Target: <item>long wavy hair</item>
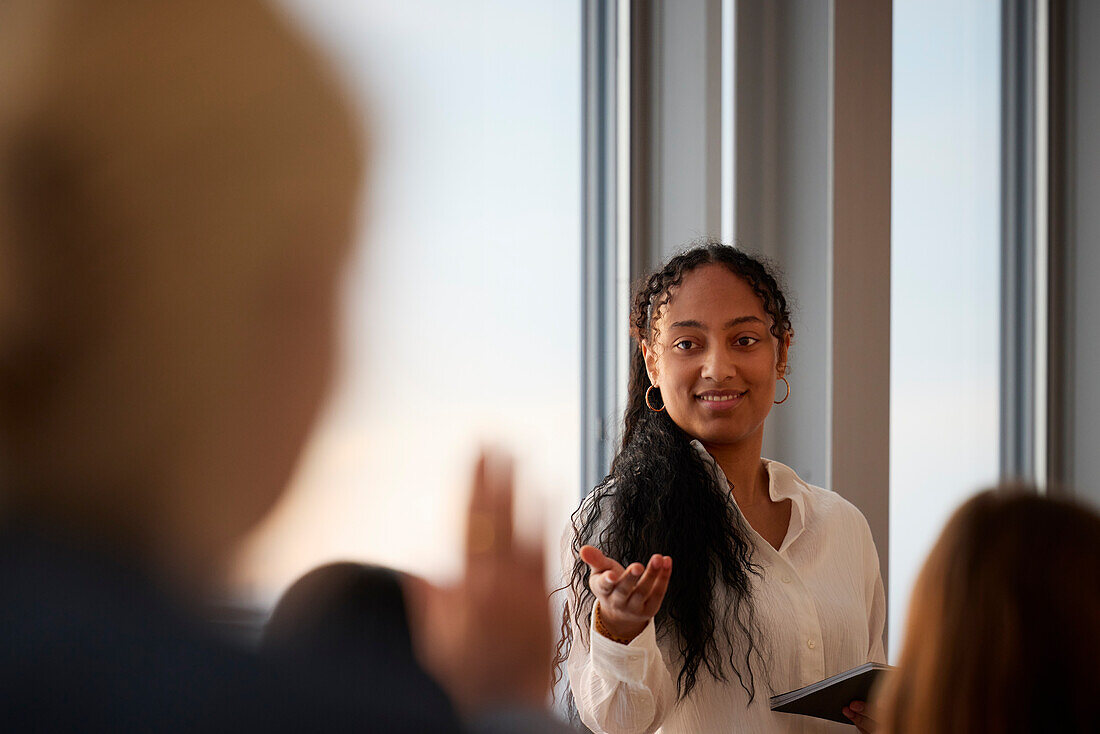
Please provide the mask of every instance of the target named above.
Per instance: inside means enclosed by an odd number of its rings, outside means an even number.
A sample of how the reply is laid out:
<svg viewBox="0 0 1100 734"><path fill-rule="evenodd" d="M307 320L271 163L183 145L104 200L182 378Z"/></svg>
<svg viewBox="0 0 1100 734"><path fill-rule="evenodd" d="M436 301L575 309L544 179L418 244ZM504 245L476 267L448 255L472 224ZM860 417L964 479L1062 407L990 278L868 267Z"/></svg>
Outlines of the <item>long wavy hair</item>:
<svg viewBox="0 0 1100 734"><path fill-rule="evenodd" d="M584 636L595 598L588 586L590 569L579 557L579 549L586 544L600 548L605 554L625 564L659 553L671 556L676 562L664 601L654 620L659 639L670 641L682 662L675 681L680 699L692 691L702 672L724 682L735 676L752 701L756 694L750 658L761 658L751 594L751 576L761 573L752 558L752 544L732 498L690 444L691 438L664 411L655 412L646 406L646 391L650 385L640 343L655 344L659 315L687 273L707 264L722 264L752 287L772 320L770 332L781 341L792 332L789 306L772 269L761 260L713 240L704 240L675 256L636 284L630 315L632 347L628 395L621 445L609 472L572 516L573 534L571 546L575 560L568 583L577 602L564 606L555 672L556 680L573 644L573 625ZM727 595L728 610L717 605L719 593Z"/></svg>

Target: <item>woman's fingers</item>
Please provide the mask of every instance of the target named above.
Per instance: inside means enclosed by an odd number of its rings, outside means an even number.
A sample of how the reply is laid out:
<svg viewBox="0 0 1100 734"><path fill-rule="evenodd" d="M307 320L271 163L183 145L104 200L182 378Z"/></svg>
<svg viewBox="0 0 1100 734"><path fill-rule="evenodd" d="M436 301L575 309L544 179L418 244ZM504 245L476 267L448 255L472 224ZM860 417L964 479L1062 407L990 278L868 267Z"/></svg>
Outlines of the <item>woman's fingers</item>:
<svg viewBox="0 0 1100 734"><path fill-rule="evenodd" d="M651 607L653 614L659 607L667 587L671 572L671 558L666 556L654 555L650 560L645 572L639 580L627 602L643 613L648 613Z"/></svg>
<svg viewBox="0 0 1100 734"><path fill-rule="evenodd" d="M593 573L602 573L608 571L622 572L622 566L618 563L605 555L598 549L589 545L585 545L580 550L580 557L591 569Z"/></svg>
<svg viewBox="0 0 1100 734"><path fill-rule="evenodd" d="M641 601L647 595L655 577L659 570L655 569L655 559L659 566L661 556L653 556L644 568L640 563L634 563L627 569L628 577L617 586L614 595L622 606L636 613L640 611Z"/></svg>
<svg viewBox="0 0 1100 734"><path fill-rule="evenodd" d="M663 560L663 567L647 597L647 604L653 607L653 615L660 606L667 591L672 571L672 558L666 555Z"/></svg>
<svg viewBox="0 0 1100 734"><path fill-rule="evenodd" d="M580 557L591 569L589 584L590 588L598 598L606 598L615 590L616 586L624 574L625 569L617 562L607 557L599 550L591 546L583 546L580 551Z"/></svg>
<svg viewBox="0 0 1100 734"><path fill-rule="evenodd" d="M627 601L643 575L645 568L639 563L631 563L619 577L614 586L608 598L608 603L617 608L624 608Z"/></svg>
<svg viewBox="0 0 1100 734"><path fill-rule="evenodd" d="M593 573L590 577L589 584L590 588L597 598L606 599L613 593L621 579L626 575L624 569L617 571L611 570L600 573Z"/></svg>
<svg viewBox="0 0 1100 734"><path fill-rule="evenodd" d="M594 547L584 546L581 550L581 559L589 565L593 572L590 577L589 587L612 615L623 614L630 616L647 618L653 616L660 607L667 589L671 572L671 557L654 554L644 568L641 563L633 563L624 568Z"/></svg>
<svg viewBox="0 0 1100 734"><path fill-rule="evenodd" d="M853 701L850 705L843 708L842 713L852 721L852 722L862 734L873 734L878 728L876 720L871 718L869 714L866 702L860 701Z"/></svg>

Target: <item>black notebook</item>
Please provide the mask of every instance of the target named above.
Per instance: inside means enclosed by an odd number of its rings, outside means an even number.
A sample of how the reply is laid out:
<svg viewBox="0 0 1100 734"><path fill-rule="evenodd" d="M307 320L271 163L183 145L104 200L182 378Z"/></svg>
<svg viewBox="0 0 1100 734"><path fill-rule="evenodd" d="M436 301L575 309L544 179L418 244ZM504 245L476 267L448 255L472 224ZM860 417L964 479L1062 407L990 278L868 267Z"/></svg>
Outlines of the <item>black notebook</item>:
<svg viewBox="0 0 1100 734"><path fill-rule="evenodd" d="M770 702L771 709L778 712L800 714L843 723L852 723L842 714L842 708L849 705L854 700L866 701L874 684L893 667L884 664L869 662L799 689L771 697Z"/></svg>

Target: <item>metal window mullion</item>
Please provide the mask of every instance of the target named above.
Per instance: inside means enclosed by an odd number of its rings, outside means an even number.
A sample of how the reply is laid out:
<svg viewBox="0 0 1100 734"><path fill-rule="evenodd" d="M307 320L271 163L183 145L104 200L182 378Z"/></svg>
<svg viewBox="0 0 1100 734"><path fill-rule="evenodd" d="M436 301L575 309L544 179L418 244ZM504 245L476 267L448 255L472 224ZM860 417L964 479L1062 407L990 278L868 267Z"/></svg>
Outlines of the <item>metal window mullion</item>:
<svg viewBox="0 0 1100 734"><path fill-rule="evenodd" d="M1034 356L1036 352L1036 160L1036 83L1035 4L1033 0L1002 0L1002 186L1001 207L1002 229L1001 412L1000 470L1003 477L1036 481L1036 396L1038 392Z"/></svg>
<svg viewBox="0 0 1100 734"><path fill-rule="evenodd" d="M582 7L583 56L582 139L583 174L582 215L582 279L583 283L581 372L582 376L581 431L581 492L592 486L592 478L605 463L605 447L603 437L603 406L605 390L602 377L606 372L603 344L606 330L605 276L606 266L602 244L606 238L607 221L606 188L606 69L608 52L606 34L606 3L595 0L584 0Z"/></svg>
<svg viewBox="0 0 1100 734"><path fill-rule="evenodd" d="M736 0L722 0L721 11L722 30L721 35L721 146L720 225L721 240L728 244L736 244L736 143L737 137L735 112L736 92L736 53L735 42L737 29L736 20Z"/></svg>
<svg viewBox="0 0 1100 734"><path fill-rule="evenodd" d="M629 278L629 259L624 263L623 247L629 247L629 222L624 222L623 207L629 205L629 157L623 162L623 135L629 135L629 124L623 125L623 74L629 74L629 44L623 49L623 23L629 33L629 0L584 0L582 6L583 19L583 191L582 212L583 242L582 367L582 445L581 492L585 493L607 474L614 451L626 388L627 353L626 318ZM629 153L629 137L625 138L625 150Z"/></svg>
<svg viewBox="0 0 1100 734"><path fill-rule="evenodd" d="M1035 119L1033 155L1034 179L1033 187L1034 215L1033 227L1034 299L1034 348L1032 354L1032 364L1035 388L1033 392L1034 460L1034 476L1041 489L1045 489L1049 475L1048 446L1049 402L1049 324L1050 320L1049 297L1050 267L1049 228L1049 153L1050 149L1049 102L1050 47L1049 42L1049 0L1035 0L1034 25L1031 32L1035 46L1034 77L1035 91L1033 105Z"/></svg>
<svg viewBox="0 0 1100 734"><path fill-rule="evenodd" d="M619 417L623 414L627 394L630 351L629 328L629 313L631 289L632 215L632 113L632 3L628 0L619 0L616 4L615 108L616 154L615 205L616 225L614 237L608 245L614 250L616 267L615 276L614 332L607 345L616 353L616 362L613 374L609 375L614 391L609 397L612 413L610 425L618 429ZM611 444L608 455L613 457L618 430L607 431Z"/></svg>
<svg viewBox="0 0 1100 734"><path fill-rule="evenodd" d="M1047 492L1065 492L1074 479L1070 474L1070 423L1072 416L1069 400L1072 382L1070 353L1072 349L1073 320L1069 306L1074 284L1067 269L1071 254L1067 223L1066 179L1068 170L1068 114L1072 103L1067 84L1067 68L1069 52L1070 3L1065 0L1049 2L1047 27L1048 71L1048 88L1047 212L1048 288L1047 370L1049 376L1047 388Z"/></svg>

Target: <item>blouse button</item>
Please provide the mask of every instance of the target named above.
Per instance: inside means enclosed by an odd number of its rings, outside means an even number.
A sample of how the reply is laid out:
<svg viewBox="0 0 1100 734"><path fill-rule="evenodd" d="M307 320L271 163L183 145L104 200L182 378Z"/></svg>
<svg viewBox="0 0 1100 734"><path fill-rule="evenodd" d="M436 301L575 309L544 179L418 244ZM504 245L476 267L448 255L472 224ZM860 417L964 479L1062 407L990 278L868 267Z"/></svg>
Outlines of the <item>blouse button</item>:
<svg viewBox="0 0 1100 734"><path fill-rule="evenodd" d="M782 582L785 583L790 583L792 578L788 575L784 575L782 578Z"/></svg>
<svg viewBox="0 0 1100 734"><path fill-rule="evenodd" d="M811 649L815 649L816 645L816 643L814 639L809 639L807 642L808 647Z"/></svg>

